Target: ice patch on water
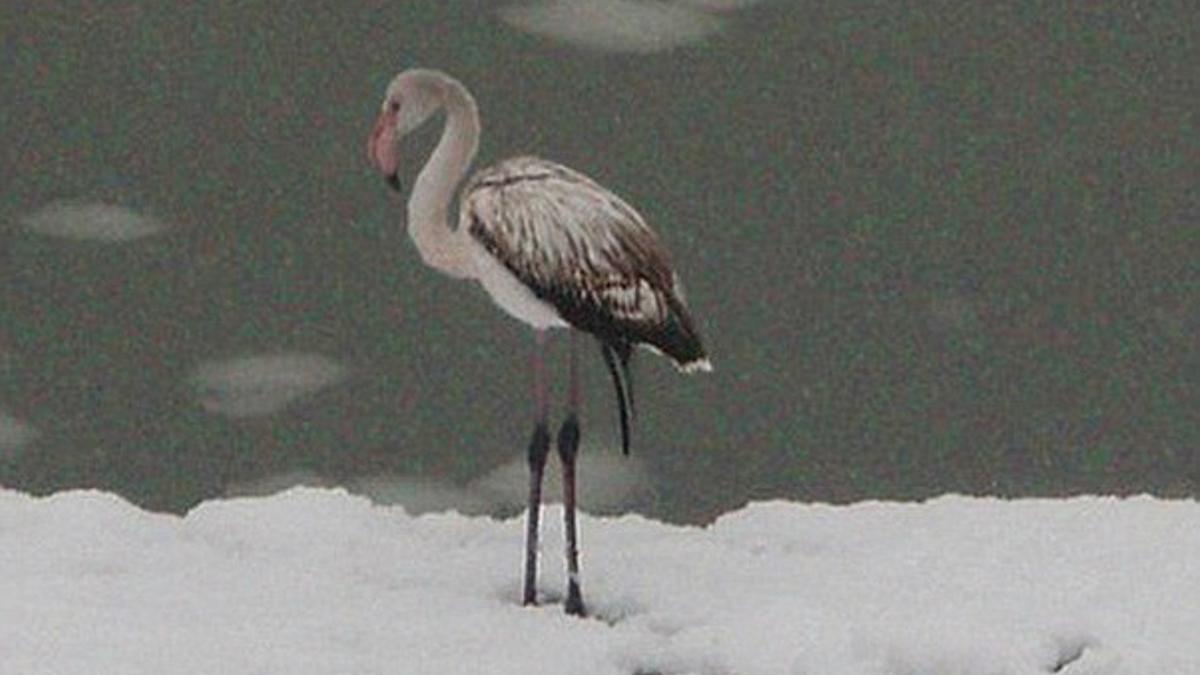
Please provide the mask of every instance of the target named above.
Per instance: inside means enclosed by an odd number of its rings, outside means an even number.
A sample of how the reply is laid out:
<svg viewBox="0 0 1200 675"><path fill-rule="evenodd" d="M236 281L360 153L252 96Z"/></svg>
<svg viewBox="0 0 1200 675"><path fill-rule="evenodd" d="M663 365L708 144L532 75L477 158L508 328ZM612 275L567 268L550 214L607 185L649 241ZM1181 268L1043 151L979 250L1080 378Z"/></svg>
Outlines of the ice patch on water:
<svg viewBox="0 0 1200 675"><path fill-rule="evenodd" d="M0 412L0 461L15 458L18 454L20 449L37 438L39 434L33 427L10 415Z"/></svg>
<svg viewBox="0 0 1200 675"><path fill-rule="evenodd" d="M199 402L206 410L235 418L249 418L277 413L299 399L342 380L349 374L347 368L328 358L317 354L292 353L284 354L252 356L209 362L201 365L189 379L197 390Z"/></svg>
<svg viewBox="0 0 1200 675"><path fill-rule="evenodd" d="M115 243L130 241L163 232L168 228L164 223L152 217L140 214L124 207L98 202L83 202L62 201L52 203L33 213L20 219L20 223L29 230L44 235L79 240L89 240Z"/></svg>
<svg viewBox="0 0 1200 675"><path fill-rule="evenodd" d="M722 20L698 10L673 3L626 0L550 0L528 4L510 5L499 10L499 18L517 29L586 49L622 53L653 53L700 42L718 32L722 26Z"/></svg>

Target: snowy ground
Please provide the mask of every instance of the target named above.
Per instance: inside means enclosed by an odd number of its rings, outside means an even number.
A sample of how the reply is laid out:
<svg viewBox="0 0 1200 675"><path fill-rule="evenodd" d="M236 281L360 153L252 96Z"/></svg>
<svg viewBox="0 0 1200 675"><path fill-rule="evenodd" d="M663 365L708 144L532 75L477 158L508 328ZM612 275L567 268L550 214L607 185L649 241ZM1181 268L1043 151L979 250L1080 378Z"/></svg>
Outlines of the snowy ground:
<svg viewBox="0 0 1200 675"><path fill-rule="evenodd" d="M983 675L1049 673L1200 674L1200 507L1195 502L1094 498L1013 502L949 497L922 504L869 503L845 507L780 503L758 503L703 528L670 526L636 517L582 519L584 591L594 618L569 619L555 603L564 589L557 506L547 512L542 571L543 607L517 606L523 522L446 514L414 515L336 490L300 488L270 497L213 501L181 518L144 512L110 494L77 491L40 499L0 490L0 673L606 673Z"/></svg>

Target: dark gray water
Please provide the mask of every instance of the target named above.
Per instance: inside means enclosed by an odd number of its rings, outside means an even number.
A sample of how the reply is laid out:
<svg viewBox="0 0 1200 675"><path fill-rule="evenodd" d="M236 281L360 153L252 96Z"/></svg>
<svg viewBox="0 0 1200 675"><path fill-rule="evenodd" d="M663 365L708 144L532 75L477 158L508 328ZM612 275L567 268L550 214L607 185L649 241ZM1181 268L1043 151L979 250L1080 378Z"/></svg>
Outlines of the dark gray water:
<svg viewBox="0 0 1200 675"><path fill-rule="evenodd" d="M860 3L834 8L771 1L716 15L725 29L700 42L654 53L603 53L523 33L497 19L493 2L171 3L6 4L0 11L0 426L1 484L40 493L80 486L110 488L149 508L182 510L237 483L299 469L338 483L388 473L462 484L521 455L529 432L529 330L494 308L482 291L425 269L402 230L403 202L367 167L362 150L385 86L398 69L420 64L453 73L475 92L485 120L480 162L533 152L594 175L639 208L668 244L717 367L712 376L683 377L657 356L639 355L635 449L659 491L645 510L659 517L698 521L750 499L916 498L948 491L1010 495L1148 491L1168 495L1200 495L1197 334L1200 290L1197 29L1164 5L1065 10L1059 7ZM320 354L346 374L270 414L233 417L216 410L194 378L205 363L280 353ZM36 230L28 217L61 201L116 205L162 221L165 232L126 241L81 240ZM616 413L599 353L588 347L586 452L616 452ZM434 136L430 129L405 154L409 185Z"/></svg>

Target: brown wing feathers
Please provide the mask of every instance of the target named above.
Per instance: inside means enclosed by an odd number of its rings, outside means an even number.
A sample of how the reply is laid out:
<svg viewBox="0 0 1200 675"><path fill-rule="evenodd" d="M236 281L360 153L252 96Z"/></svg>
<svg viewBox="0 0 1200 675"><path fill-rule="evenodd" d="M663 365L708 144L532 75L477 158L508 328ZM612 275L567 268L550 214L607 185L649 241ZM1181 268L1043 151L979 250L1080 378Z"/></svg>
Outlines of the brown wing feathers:
<svg viewBox="0 0 1200 675"><path fill-rule="evenodd" d="M552 305L566 322L611 344L646 344L656 348L684 367L705 357L699 337L677 291L675 278L661 244L634 210L616 196L584 176L557 164L521 157L480 173L468 188L464 203L468 232L540 299Z"/></svg>

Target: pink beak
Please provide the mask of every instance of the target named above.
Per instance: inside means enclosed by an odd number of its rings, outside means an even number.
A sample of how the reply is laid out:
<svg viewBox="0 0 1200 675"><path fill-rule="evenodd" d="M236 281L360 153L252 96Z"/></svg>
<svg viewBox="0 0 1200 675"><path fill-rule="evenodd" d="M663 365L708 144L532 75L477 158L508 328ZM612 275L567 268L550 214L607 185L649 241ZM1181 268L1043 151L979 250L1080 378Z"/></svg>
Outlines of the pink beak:
<svg viewBox="0 0 1200 675"><path fill-rule="evenodd" d="M398 172L399 158L395 140L396 112L390 109L381 113L374 126L367 144L367 152L368 160L382 173L393 188L399 190Z"/></svg>

